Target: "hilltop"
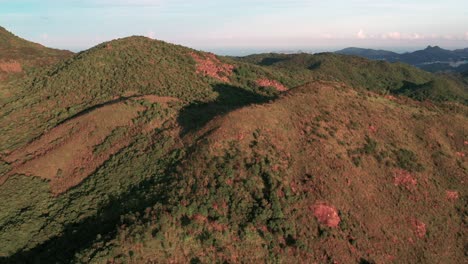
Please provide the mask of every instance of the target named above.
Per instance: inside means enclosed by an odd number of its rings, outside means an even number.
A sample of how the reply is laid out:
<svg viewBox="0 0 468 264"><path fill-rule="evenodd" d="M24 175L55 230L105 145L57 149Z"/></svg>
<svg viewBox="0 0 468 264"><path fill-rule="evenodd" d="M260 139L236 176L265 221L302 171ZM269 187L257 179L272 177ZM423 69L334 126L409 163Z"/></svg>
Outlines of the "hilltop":
<svg viewBox="0 0 468 264"><path fill-rule="evenodd" d="M67 119L96 105L104 104L115 99L152 94L158 96L174 97L186 104L204 104L219 100L219 90L228 89L235 91L232 98L222 98L225 102L220 103L218 110L241 105L246 101L262 98L272 98L282 89L293 86L298 82L290 77L284 77L279 73L253 65L238 63L227 58L217 57L212 54L204 53L187 48L143 37L134 36L104 43L85 51L81 52L46 69L46 71L28 76L19 83L15 83L13 89L18 90L17 94L4 100L4 117L0 122L2 132L0 136L4 143L0 145L0 151L16 147L40 135L43 131L51 128ZM35 113L34 119L29 116L30 111ZM18 116L27 116L27 118L15 120ZM22 134L16 133L21 128ZM281 84L277 78L281 78Z"/></svg>
<svg viewBox="0 0 468 264"><path fill-rule="evenodd" d="M140 36L134 36L106 42L3 84L15 93L0 96L0 239L0 263L108 263L189 262L193 263L228 262L313 262L326 263L437 262L460 263L464 258L464 216L467 210L464 177L468 169L466 158L467 90L461 80L425 72L405 64L370 61L366 59L330 53L311 55L260 54L241 58L224 57Z"/></svg>

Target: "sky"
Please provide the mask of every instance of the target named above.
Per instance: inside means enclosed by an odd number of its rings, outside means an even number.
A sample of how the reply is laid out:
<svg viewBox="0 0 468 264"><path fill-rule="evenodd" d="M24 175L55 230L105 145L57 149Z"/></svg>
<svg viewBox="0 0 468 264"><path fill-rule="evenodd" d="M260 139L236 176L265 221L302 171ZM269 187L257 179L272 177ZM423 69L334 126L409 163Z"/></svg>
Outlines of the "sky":
<svg viewBox="0 0 468 264"><path fill-rule="evenodd" d="M382 48L398 51L407 51L422 48L428 45L438 45L445 48L455 48L468 47L468 0L319 0L139 0L0 0L0 25L19 36L50 47L79 51L112 39L134 35L141 35L191 47L198 49L233 55L258 51L331 51L350 46L373 48Z"/></svg>

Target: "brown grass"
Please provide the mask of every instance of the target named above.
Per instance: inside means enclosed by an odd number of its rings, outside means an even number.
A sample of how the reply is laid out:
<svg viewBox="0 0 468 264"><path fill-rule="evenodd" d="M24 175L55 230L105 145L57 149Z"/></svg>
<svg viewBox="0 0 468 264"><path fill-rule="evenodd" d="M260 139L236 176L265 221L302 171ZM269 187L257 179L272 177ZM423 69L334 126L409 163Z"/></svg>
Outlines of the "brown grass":
<svg viewBox="0 0 468 264"><path fill-rule="evenodd" d="M265 79L258 79L256 82L258 86L263 87L273 87L278 91L286 91L289 89L282 84L275 80Z"/></svg>
<svg viewBox="0 0 468 264"><path fill-rule="evenodd" d="M197 73L217 79L223 82L230 82L229 78L232 74L234 67L233 65L222 63L214 54L208 53L204 55L205 57L200 56L196 53L192 52L190 54L197 64Z"/></svg>
<svg viewBox="0 0 468 264"><path fill-rule="evenodd" d="M139 112L145 110L143 106L121 102L101 107L83 115L70 120L65 123L54 128L28 145L13 152L3 159L12 164L13 169L5 176L0 179L0 185L12 174L22 174L30 176L36 176L50 180L51 191L56 195L64 192L70 188L75 186L92 173L114 154L131 143L133 136L143 131L149 131L160 125L160 121L151 122L142 127L137 127L132 123L132 119L138 116ZM94 147L100 144L118 127L125 127L129 130L104 151L94 154ZM143 99L153 102L167 103L176 99L165 97L161 98L153 95L149 95L134 98L133 100L139 100Z"/></svg>
<svg viewBox="0 0 468 264"><path fill-rule="evenodd" d="M18 73L22 72L22 67L20 63L16 61L0 61L0 71L2 71L8 73Z"/></svg>

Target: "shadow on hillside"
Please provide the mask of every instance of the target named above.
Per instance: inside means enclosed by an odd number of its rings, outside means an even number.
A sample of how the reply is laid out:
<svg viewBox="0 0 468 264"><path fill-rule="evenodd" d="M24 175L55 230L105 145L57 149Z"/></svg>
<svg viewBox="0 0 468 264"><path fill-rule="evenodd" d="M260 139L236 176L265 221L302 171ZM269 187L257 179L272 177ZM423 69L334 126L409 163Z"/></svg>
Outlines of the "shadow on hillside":
<svg viewBox="0 0 468 264"><path fill-rule="evenodd" d="M276 97L272 96L265 96L235 86L224 84L214 85L213 89L220 94L216 100L217 101L206 103L194 103L182 109L178 117L178 121L182 128L182 135L200 128L210 121L216 116L225 114L231 111L251 104L268 102Z"/></svg>
<svg viewBox="0 0 468 264"><path fill-rule="evenodd" d="M321 67L322 63L323 62L319 61L314 63L313 63L306 68L309 70L313 70L311 71L319 69Z"/></svg>
<svg viewBox="0 0 468 264"><path fill-rule="evenodd" d="M76 223L67 224L61 234L27 251L22 251L8 257L0 257L0 263L71 263L78 252L91 247L98 236L102 236L100 241L104 244L115 237L119 223L121 223L121 216L133 212L140 212L156 204L166 204L167 193L173 183L174 177L166 176L157 178L152 177L145 180L118 197L109 197L109 203L98 209L97 215ZM216 116L253 103L262 103L270 100L274 97L264 96L231 85L217 85L212 88L219 93L217 100L211 103L197 104L190 105L182 110L178 120L184 129L185 133L202 126ZM90 108L78 113L71 118L77 117L102 106L122 101L129 98L121 98ZM163 175L171 175L171 164ZM160 186L156 191L154 186Z"/></svg>
<svg viewBox="0 0 468 264"><path fill-rule="evenodd" d="M71 116L66 118L58 123L57 125L59 125L76 118L82 116L95 110L103 107L123 102L132 98L135 98L140 96L142 95L132 95L134 96L123 97L119 97L119 98L104 102L85 109Z"/></svg>
<svg viewBox="0 0 468 264"><path fill-rule="evenodd" d="M103 207L99 208L97 214L78 223L73 223L66 225L62 234L47 241L28 251L22 251L8 257L0 257L0 263L73 263L75 255L85 249L89 249L98 236L102 236L101 241L103 246L109 241L115 237L118 225L121 223L121 216L133 212L141 212L147 208L159 203L166 204L165 200L167 196L167 192L173 181L173 177L166 176L158 178L150 178L143 181L131 188L125 193L118 197L109 197L109 203ZM156 192L154 186L160 186ZM80 260L80 262L86 263L88 260ZM170 175L169 171L163 175Z"/></svg>
<svg viewBox="0 0 468 264"><path fill-rule="evenodd" d="M263 59L258 64L262 66L270 66L279 62L280 62L290 59L288 58L280 58L272 57L268 57Z"/></svg>

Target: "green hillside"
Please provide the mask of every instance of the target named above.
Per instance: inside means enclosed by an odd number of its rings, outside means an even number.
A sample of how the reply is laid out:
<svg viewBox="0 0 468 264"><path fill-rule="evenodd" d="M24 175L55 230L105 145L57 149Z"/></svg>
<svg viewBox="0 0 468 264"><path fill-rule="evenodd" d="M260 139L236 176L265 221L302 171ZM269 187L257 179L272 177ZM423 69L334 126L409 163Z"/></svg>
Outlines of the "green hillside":
<svg viewBox="0 0 468 264"><path fill-rule="evenodd" d="M174 97L186 104L216 102L220 89L226 89L233 93L250 94L254 97L258 95L273 98L278 92L270 87L262 87L255 82L259 79L270 79L279 78L287 85L297 84L292 78L282 78L282 74L269 69L264 69L258 66L234 62L228 59L211 59L211 55L198 52L187 48L149 39L144 37L130 37L101 44L89 50L82 52L47 69L10 84L11 89L20 90L16 96L3 98L3 117L0 121L1 138L0 151L20 146L63 121L91 107L117 99L149 94ZM246 101L259 99L246 96L238 102L229 98L219 98L231 102L223 102L219 105L224 108L229 104L228 108L242 104ZM215 77L202 73L198 73L197 66L204 63L215 72ZM233 68L219 74L227 74L229 79L225 81L219 79L217 68L226 65ZM193 53L201 56L202 62L196 63ZM28 115L32 111L34 116ZM20 128L22 133L17 133Z"/></svg>
<svg viewBox="0 0 468 264"><path fill-rule="evenodd" d="M430 83L443 83L443 91L433 85L430 89L435 91L428 92L433 95L426 97L407 92L406 95L414 99L421 100L429 99L437 101L458 101L466 104L468 99L467 94L468 86L460 84L445 76L432 74L403 63L390 63L382 61L372 61L355 56L349 56L330 53L312 54L293 54L291 55L270 53L272 54L261 54L238 58L238 60L252 63L280 71L289 76L299 76L303 79L339 81L344 82L356 88L362 88L381 93L392 93L399 94L401 90L409 86L417 86Z"/></svg>
<svg viewBox="0 0 468 264"><path fill-rule="evenodd" d="M403 64L388 64L335 54L301 55L262 54L241 58L223 57L143 37L134 36L104 43L60 61L0 83L3 90L13 92L0 94L0 256L0 263L247 263L257 262L277 263L372 263L463 262L467 195L463 183L468 167L465 155L468 139L466 135L468 110L462 102L467 95L463 81L425 72Z"/></svg>

